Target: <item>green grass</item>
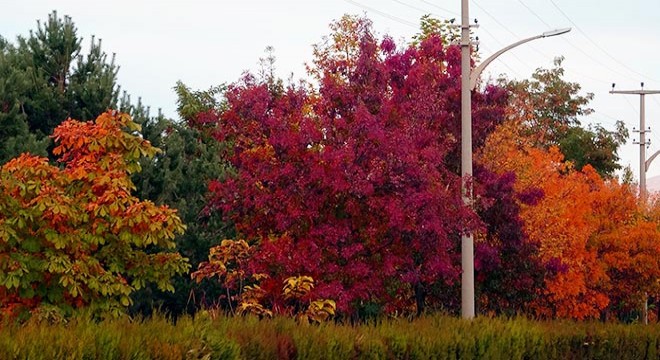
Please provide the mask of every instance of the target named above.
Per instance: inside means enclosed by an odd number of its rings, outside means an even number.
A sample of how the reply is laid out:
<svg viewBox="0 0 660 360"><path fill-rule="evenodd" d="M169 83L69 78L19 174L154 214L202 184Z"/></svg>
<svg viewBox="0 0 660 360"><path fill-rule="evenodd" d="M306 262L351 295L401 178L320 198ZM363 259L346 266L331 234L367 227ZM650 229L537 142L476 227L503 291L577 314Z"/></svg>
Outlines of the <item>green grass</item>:
<svg viewBox="0 0 660 360"><path fill-rule="evenodd" d="M353 326L330 323L319 325L300 325L294 319L282 318L262 320L252 317L221 317L215 320L203 315L196 318L184 317L173 323L160 316L140 321L125 319L97 322L82 317L71 319L67 324L49 324L30 321L22 325L8 324L0 325L0 359L290 359L524 359L658 359L658 344L660 337L660 325L629 325L608 323L559 321L541 322L524 319L496 319L480 318L470 321L440 315L421 318L414 321L400 320L387 320L377 324Z"/></svg>

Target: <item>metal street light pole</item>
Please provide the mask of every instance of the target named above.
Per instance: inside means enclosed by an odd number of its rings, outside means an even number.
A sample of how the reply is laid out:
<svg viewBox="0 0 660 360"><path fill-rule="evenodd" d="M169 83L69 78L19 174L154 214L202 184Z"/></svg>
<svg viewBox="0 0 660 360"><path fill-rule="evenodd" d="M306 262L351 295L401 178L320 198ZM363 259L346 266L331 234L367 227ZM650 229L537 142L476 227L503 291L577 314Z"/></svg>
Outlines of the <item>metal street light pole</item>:
<svg viewBox="0 0 660 360"><path fill-rule="evenodd" d="M519 41L506 47L489 57L472 71L471 66L470 47L471 49L469 17L469 0L462 0L461 27L461 121L461 161L462 193L463 201L466 206L472 206L472 138L471 92L476 86L477 79L485 67L501 54L517 46L536 39L559 35L569 32L570 28L560 29L546 32L540 35ZM475 317L474 259L474 244L472 232L465 232L461 238L461 265L462 269L461 284L461 313L463 318L470 319Z"/></svg>
<svg viewBox="0 0 660 360"><path fill-rule="evenodd" d="M473 171L472 166L472 130L470 77L471 67L470 46L471 48L468 0L462 0L461 43L461 136L461 162L462 190L463 202L468 206L472 206L472 192L471 179ZM461 235L461 264L462 268L461 283L461 313L463 318L470 319L475 317L474 269L474 250L473 235L470 231Z"/></svg>

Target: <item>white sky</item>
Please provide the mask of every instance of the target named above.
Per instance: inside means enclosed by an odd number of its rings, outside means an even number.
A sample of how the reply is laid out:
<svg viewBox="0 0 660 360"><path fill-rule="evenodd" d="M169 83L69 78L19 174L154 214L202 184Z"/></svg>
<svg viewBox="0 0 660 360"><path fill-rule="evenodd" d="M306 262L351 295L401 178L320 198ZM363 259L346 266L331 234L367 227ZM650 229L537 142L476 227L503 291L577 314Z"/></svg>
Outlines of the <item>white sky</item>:
<svg viewBox="0 0 660 360"><path fill-rule="evenodd" d="M417 31L419 19L425 12L441 18L460 18L460 0L297 0L279 1L257 0L228 1L184 0L84 1L80 0L2 0L0 7L0 35L11 41L19 34L27 35L30 29L36 29L36 19L45 19L52 10L71 16L86 41L93 35L103 39L103 50L117 53L117 62L121 67L118 81L134 100L139 96L154 109L161 107L167 116L175 117L175 97L172 88L178 79L195 89L205 89L211 86L236 81L244 70L258 70L258 59L264 56L265 46L275 47L277 73L285 79L292 71L295 78L305 77L303 63L311 61L311 46L329 33L328 24L344 14L367 14L380 34L388 34L398 40L409 40ZM574 31L558 37L538 40L505 53L486 70L485 77L504 74L513 78L528 78L536 67L551 67L554 56L565 55L566 79L581 83L584 91L596 94L591 106L596 113L584 119L583 123L600 123L611 130L616 119L623 120L630 129L639 127L639 96L609 95L612 81L617 84L617 90L638 89L642 80L646 89L660 89L660 0L470 0L470 18L477 18L480 25L476 32L481 42L481 53L484 58L506 45L551 29L572 26ZM648 156L660 149L660 95L646 97L646 123L653 129ZM631 140L621 148L622 165L631 165L636 177L639 172L639 146L631 143L638 134L631 132ZM660 157L650 167L648 177L660 176Z"/></svg>

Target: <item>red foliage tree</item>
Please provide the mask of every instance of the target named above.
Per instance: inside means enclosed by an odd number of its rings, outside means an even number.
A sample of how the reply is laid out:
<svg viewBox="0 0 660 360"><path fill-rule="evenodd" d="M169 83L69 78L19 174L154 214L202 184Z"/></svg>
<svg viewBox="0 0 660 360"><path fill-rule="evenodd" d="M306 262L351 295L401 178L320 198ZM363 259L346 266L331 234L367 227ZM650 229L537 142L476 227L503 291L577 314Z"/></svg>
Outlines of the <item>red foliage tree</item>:
<svg viewBox="0 0 660 360"><path fill-rule="evenodd" d="M248 75L227 90L227 110L220 114L218 138L230 144L229 154L237 175L227 181L211 183L211 209L220 209L232 217L241 235L260 243L250 267L253 272L270 274L270 279L262 281L262 288L278 294L284 277L310 274L318 283L314 291L318 297L336 299L339 310L354 311L372 304L385 307L386 311L422 309L432 289L443 291L457 282L460 272L457 259L458 238L463 230L482 227L477 215L463 205L460 195L460 178L457 174L460 136L460 51L456 46L444 47L439 37L431 36L418 45L397 50L389 37L379 43L372 34L367 20L342 19L333 42L316 48L316 67L310 72L317 75L320 87L317 93L304 86L278 91ZM474 143L478 147L502 118L506 95L500 88L489 87L482 93L473 94Z"/></svg>

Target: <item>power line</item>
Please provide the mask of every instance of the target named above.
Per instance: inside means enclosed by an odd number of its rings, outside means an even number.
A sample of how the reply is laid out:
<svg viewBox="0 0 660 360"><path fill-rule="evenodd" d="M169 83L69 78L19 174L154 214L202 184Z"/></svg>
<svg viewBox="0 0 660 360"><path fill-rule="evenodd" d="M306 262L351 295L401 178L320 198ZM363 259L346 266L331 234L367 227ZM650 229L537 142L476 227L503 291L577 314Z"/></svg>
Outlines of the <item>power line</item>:
<svg viewBox="0 0 660 360"><path fill-rule="evenodd" d="M654 97L652 97L652 99L656 104L660 106L660 101L658 100Z"/></svg>
<svg viewBox="0 0 660 360"><path fill-rule="evenodd" d="M605 69L610 71L621 76L628 77L625 74L613 68L608 66L602 62L598 60L582 48L574 44L570 41L568 39L564 39L570 46L577 50L590 59L595 63L599 65Z"/></svg>
<svg viewBox="0 0 660 360"><path fill-rule="evenodd" d="M498 19L482 6L475 1L472 3L482 11L490 18L499 26L516 38L521 38L518 34L514 32L508 27L498 20ZM547 55L539 50L532 44L527 44L526 47L531 49L541 56L545 58L550 58L554 59L554 56ZM521 63L526 64L525 62L519 59Z"/></svg>
<svg viewBox="0 0 660 360"><path fill-rule="evenodd" d="M453 15L460 16L460 14L456 12L439 6L429 1L423 0L418 0L426 4L441 10L451 14Z"/></svg>
<svg viewBox="0 0 660 360"><path fill-rule="evenodd" d="M660 147L660 136L659 136L657 131L655 132L651 132L652 137L656 140L656 142L651 144L651 147ZM656 104L660 106L660 102L657 98L653 97L651 97Z"/></svg>
<svg viewBox="0 0 660 360"><path fill-rule="evenodd" d="M622 76L626 76L626 75L608 66L597 59L580 47L577 46L570 41L566 38L562 37L562 40L569 44L572 47L577 50L597 64L610 71L617 74ZM548 23L531 8L520 0L518 0L519 3L526 8L526 9L546 26L551 29L551 27ZM567 20L577 28L577 26L569 19ZM541 54L544 54L535 49L534 50ZM608 83L607 81L603 81L604 83Z"/></svg>
<svg viewBox="0 0 660 360"><path fill-rule="evenodd" d="M431 13L431 12L413 5L407 3L403 1L397 0L391 0L393 1L409 8L416 10L425 14L430 14L434 16L441 17L442 19L442 17L436 14Z"/></svg>
<svg viewBox="0 0 660 360"><path fill-rule="evenodd" d="M575 48L597 64L601 66L605 69L617 74L622 74L622 73L613 69L595 58L594 57L575 45L566 38L561 38L571 46ZM501 22L485 8L479 4L473 1L474 4L498 25L506 31L516 37L520 37L518 35ZM604 84L611 84L611 82L601 79L599 79L576 70L572 67L564 65L564 68L579 76ZM549 28L551 27L542 17L531 8L519 0L520 4L523 6L542 23ZM544 58L555 58L551 56L541 51L531 44L528 47ZM627 103L637 112L636 108L630 103L630 99L626 99ZM618 120L610 116L608 116L615 121Z"/></svg>
<svg viewBox="0 0 660 360"><path fill-rule="evenodd" d="M520 74L514 69L504 61L500 58L496 58L495 60L502 65L511 71L511 73L515 75L520 76ZM487 51L493 53L493 52L489 47L479 45Z"/></svg>
<svg viewBox="0 0 660 360"><path fill-rule="evenodd" d="M361 8L365 10L370 11L394 21L398 22L411 27L418 28L417 25L409 21L393 15L384 12L365 5L352 0L344 0L353 5ZM399 0L393 0L393 1L403 5L425 13L430 13L423 9L419 8ZM500 60L502 59L497 59L500 63L509 69L513 73L517 74L517 72L506 63ZM428 4L443 10L451 12L427 1L419 0ZM490 51L488 48L484 47L486 50Z"/></svg>
<svg viewBox="0 0 660 360"><path fill-rule="evenodd" d="M472 3L481 10L487 16L495 22L499 26L516 38L519 38L520 36L511 30L507 26L502 23L485 8L479 4L475 1ZM526 45L526 46L532 49L538 53L542 56L546 58L550 57L536 49L532 44ZM529 65L514 53L509 55L511 55L523 64L527 66ZM484 28L483 30L492 37L501 45L504 45L496 39L498 38Z"/></svg>
<svg viewBox="0 0 660 360"><path fill-rule="evenodd" d="M382 16L389 19L400 23L417 29L418 25L414 23L396 16L387 13L376 9L351 0L343 0L353 5Z"/></svg>
<svg viewBox="0 0 660 360"><path fill-rule="evenodd" d="M548 27L548 29L552 28L553 27L544 20L535 12L523 2L520 0L517 1L523 6L533 15L538 19L544 24Z"/></svg>
<svg viewBox="0 0 660 360"><path fill-rule="evenodd" d="M506 31L517 38L521 37L516 33L514 32L508 27L501 22L485 8L476 2L474 0L473 3L476 6L482 11L498 25ZM565 66L565 68L578 75L597 81L601 82L605 84L610 84L610 82L602 79L597 79L585 74L575 70L574 68ZM553 59L557 56L552 56L545 53L540 50L532 44L528 44L527 47L534 51L539 55L547 59ZM530 8L523 3L520 3L524 6L534 15L549 28L552 27L545 21L536 13ZM522 60L514 54L510 54L516 58L523 64L527 65L527 63ZM608 69L604 64L600 65ZM567 41L564 37L563 40ZM484 31L488 32L484 28ZM575 46L573 45L569 43L569 45ZM589 55L585 53L585 55Z"/></svg>
<svg viewBox="0 0 660 360"><path fill-rule="evenodd" d="M556 9L577 29L583 36L608 57L629 71L637 75L645 78L650 80L657 81L647 76L636 71L614 57L602 47L597 43L576 24L555 2L554 0L549 0Z"/></svg>
<svg viewBox="0 0 660 360"><path fill-rule="evenodd" d="M508 27L503 24L494 16L489 13L485 8L480 5L475 1L471 2L482 11L489 17L497 24L516 38L520 37L519 36L519 35L510 30Z"/></svg>
<svg viewBox="0 0 660 360"><path fill-rule="evenodd" d="M637 108L631 101L628 97L624 97L624 98L633 111L637 112L638 110Z"/></svg>
<svg viewBox="0 0 660 360"><path fill-rule="evenodd" d="M650 142L649 147L654 149L658 147L659 144L660 146L660 138L656 132L651 131L650 133L654 140L655 140L654 142Z"/></svg>
<svg viewBox="0 0 660 360"><path fill-rule="evenodd" d="M499 41L495 35L494 35L484 27L485 28L480 28L480 31L484 31L486 34L490 36L497 45L502 47L505 46L504 44ZM508 54L507 55L511 56L521 63L523 65L527 66L528 64L524 61L514 52ZM511 70L515 73L517 74L519 73L508 66L508 65L498 58L497 59L497 60L505 64L505 66ZM489 52L493 52L490 49Z"/></svg>
<svg viewBox="0 0 660 360"><path fill-rule="evenodd" d="M606 122L609 124L616 125L617 122L621 121L623 121L612 116L597 110L593 109L593 114L597 114L604 117L610 119L605 121Z"/></svg>

